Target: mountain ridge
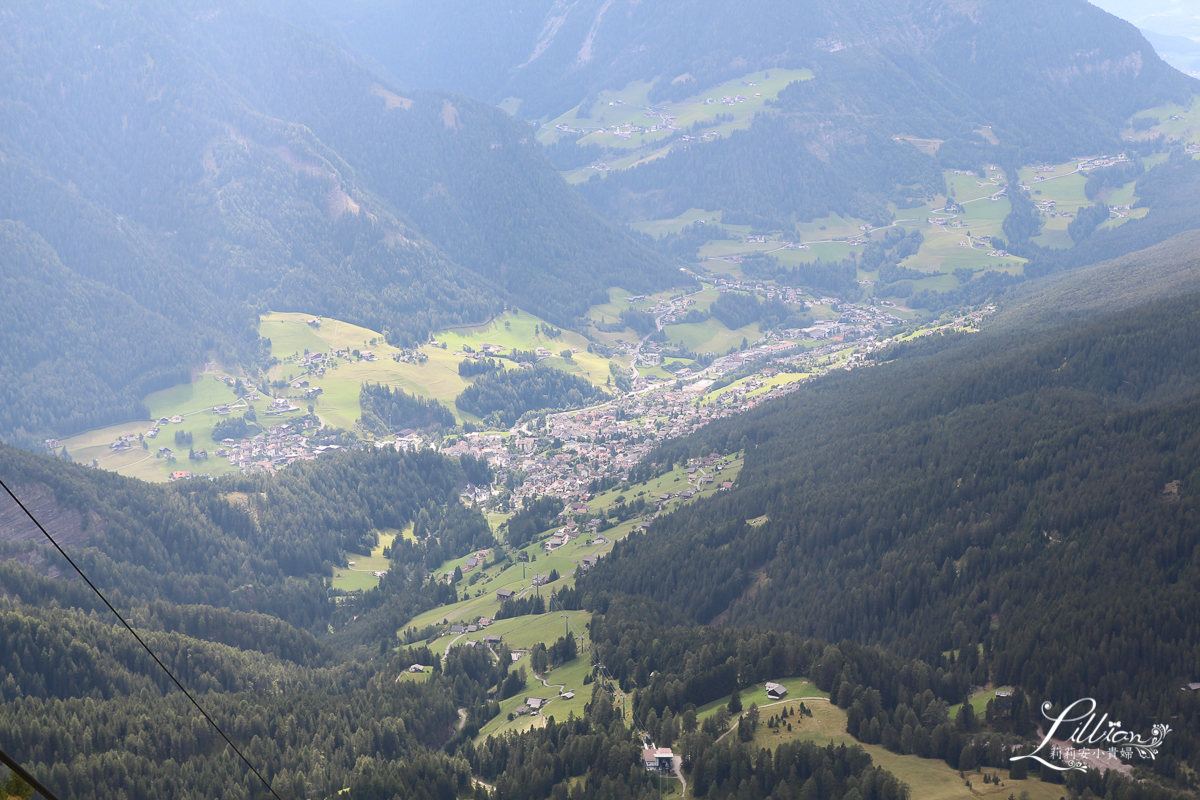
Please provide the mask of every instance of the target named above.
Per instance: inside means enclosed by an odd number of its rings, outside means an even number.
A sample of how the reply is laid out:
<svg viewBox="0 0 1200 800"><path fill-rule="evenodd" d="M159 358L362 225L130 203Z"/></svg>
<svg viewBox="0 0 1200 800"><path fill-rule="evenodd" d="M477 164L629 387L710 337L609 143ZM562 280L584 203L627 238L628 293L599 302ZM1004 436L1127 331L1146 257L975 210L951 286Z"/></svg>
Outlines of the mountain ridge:
<svg viewBox="0 0 1200 800"><path fill-rule="evenodd" d="M687 3L676 0L581 0L571 3L531 0L480 8L471 4L317 0L315 4L353 44L410 86L444 85L508 107L528 119L554 119L576 106L581 128L604 126L597 93L647 81L649 105L696 96L719 83L772 68L812 69L815 78L790 84L747 128L713 142L691 140L696 131L674 129L669 150L650 147L636 167L598 171L578 187L591 204L610 218L630 223L673 218L690 208L716 209L763 230L783 230L829 213L848 214L881 226L891 219L888 202L905 208L933 197L944 188L921 173L941 169L976 169L998 163L1006 169L1125 149L1121 134L1131 114L1200 93L1200 83L1166 65L1135 27L1081 0L953 3L946 0L764 2L749 7L721 0ZM579 133L552 131L556 159L578 166L622 158L632 152L624 146L573 145ZM937 139L930 153L894 139L901 136ZM791 191L776 184L790 179Z"/></svg>
<svg viewBox="0 0 1200 800"><path fill-rule="evenodd" d="M104 7L15 8L0 37L0 60L13 78L0 93L0 166L15 189L0 198L0 218L15 220L46 243L70 272L113 288L167 321L159 367L178 373L199 364L196 352L250 365L260 358L256 313L271 308L306 308L385 330L394 342L417 343L439 325L485 321L507 305L520 305L560 324L572 324L609 285L625 284L647 291L680 281L671 262L597 216L561 179L533 141L528 125L470 98L433 91L410 92L403 98L333 45L233 0L219 4L187 3L160 8L120 2ZM36 416L26 403L16 415L40 419L36 433L70 433L83 422L53 419L53 403ZM113 414L111 398L95 396L93 415ZM4 374L10 384L29 380L18 373Z"/></svg>

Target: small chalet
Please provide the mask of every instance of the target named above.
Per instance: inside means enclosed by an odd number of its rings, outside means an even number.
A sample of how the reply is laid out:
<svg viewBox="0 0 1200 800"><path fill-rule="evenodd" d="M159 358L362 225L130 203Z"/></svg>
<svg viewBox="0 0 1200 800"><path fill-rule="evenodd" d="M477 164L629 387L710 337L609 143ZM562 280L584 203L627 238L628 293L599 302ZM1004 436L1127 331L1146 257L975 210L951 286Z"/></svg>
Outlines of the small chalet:
<svg viewBox="0 0 1200 800"><path fill-rule="evenodd" d="M424 672L425 668L422 664L413 664L408 668L408 672L413 673L420 673Z"/></svg>
<svg viewBox="0 0 1200 800"><path fill-rule="evenodd" d="M772 700L778 700L787 694L787 689L778 683L767 682L765 686L768 698Z"/></svg>
<svg viewBox="0 0 1200 800"><path fill-rule="evenodd" d="M501 589L496 591L496 596L497 600L502 602L513 598L514 594L513 590L509 589Z"/></svg>

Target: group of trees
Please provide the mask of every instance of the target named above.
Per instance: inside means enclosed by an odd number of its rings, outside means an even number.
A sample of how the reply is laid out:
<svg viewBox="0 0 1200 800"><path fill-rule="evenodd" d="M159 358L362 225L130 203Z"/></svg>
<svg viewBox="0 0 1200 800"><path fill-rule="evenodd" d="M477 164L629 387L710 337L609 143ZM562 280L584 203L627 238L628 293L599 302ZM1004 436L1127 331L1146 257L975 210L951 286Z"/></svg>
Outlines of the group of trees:
<svg viewBox="0 0 1200 800"><path fill-rule="evenodd" d="M777 298L761 302L755 295L736 292L728 292L720 295L712 304L710 310L711 315L730 329L736 329L752 323L757 322L762 330L766 330L777 325L786 325L790 327L806 327L811 324L811 317L791 312L787 305Z"/></svg>
<svg viewBox="0 0 1200 800"><path fill-rule="evenodd" d="M839 262L826 262L819 258L812 261L802 262L791 268L779 264L777 259L747 259L743 264L748 276L762 279L770 278L785 286L803 287L818 294L830 294L846 300L856 300L861 294L861 287L857 284L858 264L853 258L846 258Z"/></svg>
<svg viewBox="0 0 1200 800"><path fill-rule="evenodd" d="M398 536L387 554L393 563L420 565L431 570L446 561L476 550L491 548L497 544L485 517L477 510L468 508L457 502L440 508L434 507L432 515L428 508L421 508L414 525L414 540Z"/></svg>
<svg viewBox="0 0 1200 800"><path fill-rule="evenodd" d="M628 328L633 330L637 335L643 336L654 333L657 329L655 318L651 313L630 307L622 310L617 319L612 322L603 322L596 324L599 330L605 332L619 332Z"/></svg>
<svg viewBox="0 0 1200 800"><path fill-rule="evenodd" d="M427 430L453 427L456 421L452 412L436 400L408 394L401 388L367 382L360 388L360 403L362 410L361 422L367 430L388 434L408 428Z"/></svg>
<svg viewBox="0 0 1200 800"><path fill-rule="evenodd" d="M1067 231L1073 241L1077 244L1089 236L1103 223L1109 219L1110 213L1107 203L1099 202L1091 206L1085 206L1079 209L1074 219L1068 224Z"/></svg>
<svg viewBox="0 0 1200 800"><path fill-rule="evenodd" d="M672 256L694 260L698 257L699 248L710 241L731 239L735 236L721 226L703 221L697 221L684 227L678 233L670 233L654 241L654 245L660 250Z"/></svg>
<svg viewBox="0 0 1200 800"><path fill-rule="evenodd" d="M915 229L906 233L905 229L892 227L886 230L881 241L872 242L865 247L860 261L863 270L878 271L878 282L875 288L875 295L879 297L907 297L913 294L914 288L911 282L942 273L936 272L923 272L902 266L898 263L916 253L924 239L920 231Z"/></svg>
<svg viewBox="0 0 1200 800"><path fill-rule="evenodd" d="M213 442L219 443L226 439L232 439L236 441L253 437L263 430L252 420L252 411L236 417L230 417L218 421L214 426L211 433L211 438Z"/></svg>
<svg viewBox="0 0 1200 800"><path fill-rule="evenodd" d="M507 619L522 616L547 613L546 599L538 595L528 595L524 597L511 598L503 601L495 613L495 619Z"/></svg>
<svg viewBox="0 0 1200 800"><path fill-rule="evenodd" d="M522 506L505 522L506 540L510 547L519 548L523 547L531 541L535 535L552 527L564 508L563 502L550 494L541 496L523 498Z"/></svg>
<svg viewBox="0 0 1200 800"><path fill-rule="evenodd" d="M1145 171L1144 163L1138 154L1134 152L1132 160L1128 162L1090 171L1084 188L1087 199L1094 200L1100 199L1100 195L1110 188L1118 188L1138 179Z"/></svg>
<svg viewBox="0 0 1200 800"><path fill-rule="evenodd" d="M494 359L490 358L484 358L482 359L465 359L460 362L458 368L459 375L465 378L473 377L502 369L501 365Z"/></svg>
<svg viewBox="0 0 1200 800"><path fill-rule="evenodd" d="M531 367L512 369L484 375L458 395L455 402L459 409L484 418L491 418L505 427L515 424L518 418L530 411L576 407L607 397L605 393L582 377L539 364Z"/></svg>

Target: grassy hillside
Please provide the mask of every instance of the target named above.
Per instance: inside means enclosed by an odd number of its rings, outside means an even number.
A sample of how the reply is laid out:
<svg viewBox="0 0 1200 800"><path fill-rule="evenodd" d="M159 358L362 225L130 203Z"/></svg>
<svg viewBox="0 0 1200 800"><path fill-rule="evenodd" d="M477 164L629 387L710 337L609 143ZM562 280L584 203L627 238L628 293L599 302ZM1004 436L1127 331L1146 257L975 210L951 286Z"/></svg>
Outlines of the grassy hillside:
<svg viewBox="0 0 1200 800"><path fill-rule="evenodd" d="M224 379L238 377L253 387L253 381L239 369L225 370L213 363L187 380L137 398L137 414L147 419L102 426L60 440L74 460L148 480L164 481L177 469L213 475L235 474L239 468L218 457L197 463L187 462L187 446L173 463L154 456L163 445L179 451L173 438L176 432L191 434L193 448L213 451L217 445L210 435L214 425L227 417L214 411L215 405L230 404L236 417L253 408L261 422L303 416L311 403L318 418L332 428L355 430L362 413L359 393L364 382L381 383L442 404L461 422L480 422L479 418L454 406L455 397L479 378L461 376L457 369L469 350L480 351L485 343L525 351L544 348L553 354L540 362L583 378L602 389L610 375L609 359L587 352L588 340L573 331L557 329L541 318L525 312L508 311L481 326L465 326L433 333L438 345L425 344L414 351L389 345L382 332L327 317L318 326L310 325L311 313L281 312L263 315L257 334L269 342L269 356L279 362L266 371L259 399L238 398ZM373 351L376 361L352 356L338 359L322 378L316 378L297 359L306 352L331 353L336 350ZM154 418L182 416L184 421L166 425L160 437L129 450L115 451L109 447L120 437L144 435ZM276 397L287 398L301 410L275 418L263 414ZM393 358L407 352L419 352L426 360L397 361ZM318 398L305 396L305 388L321 388ZM294 388L292 380L309 380L310 387ZM627 367L628 356L615 356L614 362ZM575 350L569 361L559 354L564 350Z"/></svg>

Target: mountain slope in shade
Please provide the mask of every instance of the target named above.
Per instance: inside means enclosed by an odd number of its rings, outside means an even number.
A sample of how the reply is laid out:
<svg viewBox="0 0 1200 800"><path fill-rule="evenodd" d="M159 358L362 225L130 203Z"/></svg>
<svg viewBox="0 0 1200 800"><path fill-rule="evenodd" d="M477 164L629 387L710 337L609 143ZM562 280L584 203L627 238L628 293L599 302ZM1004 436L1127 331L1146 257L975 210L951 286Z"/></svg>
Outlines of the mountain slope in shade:
<svg viewBox="0 0 1200 800"><path fill-rule="evenodd" d="M19 222L53 251L65 280L96 281L161 319L159 356L146 370L176 373L187 368L183 355L216 350L244 359L256 357L255 310L302 308L386 330L396 342L418 341L439 325L486 319L507 304L517 304L562 324L571 322L608 286L625 285L641 290L666 286L679 274L669 263L596 215L560 178L536 145L529 126L477 101L441 92L398 93L335 46L241 3L117 4L102 6L24 4L10 10L0 34L0 61L7 78L0 92L0 167L11 190L0 195L0 218ZM65 433L79 428L50 405L31 429ZM88 413L108 416L116 407L101 393ZM11 411L14 421L34 419L31 407ZM18 385L30 378L6 371L4 381ZM60 354L69 371L74 355Z"/></svg>

